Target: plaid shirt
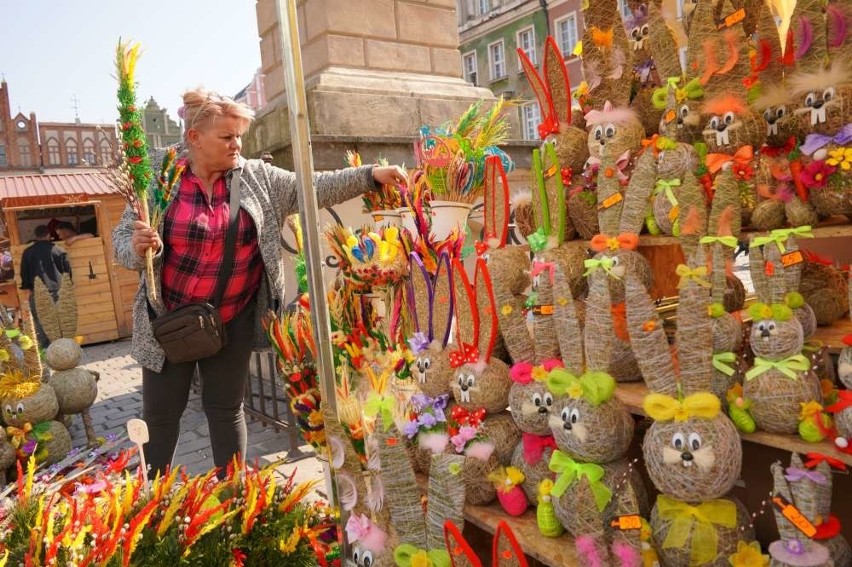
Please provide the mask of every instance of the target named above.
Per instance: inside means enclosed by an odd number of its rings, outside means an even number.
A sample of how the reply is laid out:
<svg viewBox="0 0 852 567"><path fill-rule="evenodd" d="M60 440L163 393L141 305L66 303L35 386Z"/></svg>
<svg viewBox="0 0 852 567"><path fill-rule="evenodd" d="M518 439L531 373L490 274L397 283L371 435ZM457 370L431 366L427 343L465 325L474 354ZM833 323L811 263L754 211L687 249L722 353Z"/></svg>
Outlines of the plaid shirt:
<svg viewBox="0 0 852 567"><path fill-rule="evenodd" d="M162 294L165 306L170 311L182 305L199 302L212 302L223 259L230 212L229 193L224 176L216 181L213 188L213 199L209 201L199 179L187 168L181 180L178 192L168 209L164 223L165 256L162 274ZM241 209L239 215L233 269L219 308L223 323L229 322L252 300L258 289L264 270L254 222L246 210Z"/></svg>

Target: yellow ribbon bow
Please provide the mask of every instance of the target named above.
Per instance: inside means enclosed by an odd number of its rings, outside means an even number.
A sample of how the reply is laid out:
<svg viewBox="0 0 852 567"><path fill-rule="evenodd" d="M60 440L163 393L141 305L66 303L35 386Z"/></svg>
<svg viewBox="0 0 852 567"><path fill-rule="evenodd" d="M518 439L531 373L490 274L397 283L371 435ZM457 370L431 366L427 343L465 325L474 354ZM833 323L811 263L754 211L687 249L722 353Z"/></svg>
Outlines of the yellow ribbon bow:
<svg viewBox="0 0 852 567"><path fill-rule="evenodd" d="M718 553L718 534L716 526L728 529L735 529L737 525L737 508L732 500L713 500L694 506L661 494L656 502L660 520L672 522L663 544L664 549L682 549L688 545L690 552L690 565L701 565L708 564L716 560Z"/></svg>
<svg viewBox="0 0 852 567"><path fill-rule="evenodd" d="M676 206L678 202L673 190L676 187L680 187L681 183L680 179L673 179L669 180L657 179L654 190L654 195L658 195L664 193L671 205Z"/></svg>
<svg viewBox="0 0 852 567"><path fill-rule="evenodd" d="M417 547L411 544L401 544L394 549L394 561L398 567L451 567L451 560L449 554L446 549L439 549L425 550Z"/></svg>
<svg viewBox="0 0 852 567"><path fill-rule="evenodd" d="M583 275L588 276L598 269L603 269L608 274L613 277L618 277L611 273L614 265L614 259L611 257L605 256L598 259L588 259L584 261L584 266L586 270Z"/></svg>
<svg viewBox="0 0 852 567"><path fill-rule="evenodd" d="M713 286L706 278L708 270L706 266L701 266L694 269L689 268L687 265L681 264L676 267L676 273L680 278L677 288L682 289L686 287L690 280L702 287L709 288Z"/></svg>
<svg viewBox="0 0 852 567"><path fill-rule="evenodd" d="M723 245L727 246L731 248L736 248L738 244L736 237L732 236L705 236L700 239L700 244L708 244L719 243Z"/></svg>
<svg viewBox="0 0 852 567"><path fill-rule="evenodd" d="M682 399L676 399L667 395L655 393L646 395L643 401L643 407L646 414L656 421L676 421L681 422L693 417L712 419L719 414L721 407L720 401L714 394L707 392L700 392L688 396Z"/></svg>
<svg viewBox="0 0 852 567"><path fill-rule="evenodd" d="M805 372L809 370L811 366L810 362L805 356L798 354L779 361L773 361L758 357L754 358L754 366L745 373L746 380L751 380L769 370L776 369L789 378L793 380L798 379L798 372Z"/></svg>
<svg viewBox="0 0 852 567"><path fill-rule="evenodd" d="M562 496L568 488L581 478L585 477L588 481L599 511L603 511L612 498L612 492L602 481L606 471L599 465L591 463L579 463L561 451L557 450L552 453L548 468L558 475L550 494L558 498Z"/></svg>
<svg viewBox="0 0 852 567"><path fill-rule="evenodd" d="M736 360L736 355L732 352L720 352L722 353L717 353L712 356L712 361L713 367L728 376L733 376L736 372L732 365Z"/></svg>
<svg viewBox="0 0 852 567"><path fill-rule="evenodd" d="M373 391L368 397L363 409L364 414L369 417L381 416L383 424L383 430L387 431L394 422L393 418L394 398L387 396L381 396Z"/></svg>

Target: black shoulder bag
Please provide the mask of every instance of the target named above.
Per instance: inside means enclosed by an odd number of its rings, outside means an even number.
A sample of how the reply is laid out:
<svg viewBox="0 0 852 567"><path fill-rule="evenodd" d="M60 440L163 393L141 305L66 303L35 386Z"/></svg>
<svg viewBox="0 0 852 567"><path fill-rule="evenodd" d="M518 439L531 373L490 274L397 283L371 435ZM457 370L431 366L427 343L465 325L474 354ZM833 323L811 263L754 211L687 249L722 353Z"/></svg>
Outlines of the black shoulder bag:
<svg viewBox="0 0 852 567"><path fill-rule="evenodd" d="M230 214L223 261L216 287L212 305L208 303L194 303L181 306L157 318L149 302L148 309L154 337L164 351L167 359L170 363L192 362L214 355L222 349L227 343L226 331L218 309L233 268L238 220L240 205L240 171L234 177L230 193Z"/></svg>

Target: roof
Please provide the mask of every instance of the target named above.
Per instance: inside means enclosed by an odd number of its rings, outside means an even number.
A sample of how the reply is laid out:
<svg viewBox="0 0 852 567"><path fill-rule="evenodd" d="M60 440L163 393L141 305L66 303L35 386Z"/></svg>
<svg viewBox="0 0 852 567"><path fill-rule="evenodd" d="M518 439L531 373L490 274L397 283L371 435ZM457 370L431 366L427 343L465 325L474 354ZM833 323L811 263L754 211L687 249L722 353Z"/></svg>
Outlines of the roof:
<svg viewBox="0 0 852 567"><path fill-rule="evenodd" d="M36 173L6 176L0 176L0 207L20 207L62 204L71 204L85 202L118 192L116 188L104 175L97 171L63 173L55 172L40 174Z"/></svg>

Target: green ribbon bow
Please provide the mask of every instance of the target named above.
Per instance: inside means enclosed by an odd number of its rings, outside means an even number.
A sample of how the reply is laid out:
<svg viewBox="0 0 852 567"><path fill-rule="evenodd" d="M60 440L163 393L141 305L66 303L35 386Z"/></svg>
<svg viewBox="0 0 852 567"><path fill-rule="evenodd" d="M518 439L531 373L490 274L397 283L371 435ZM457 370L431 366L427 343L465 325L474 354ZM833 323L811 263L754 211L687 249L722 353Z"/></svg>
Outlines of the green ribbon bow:
<svg viewBox="0 0 852 567"><path fill-rule="evenodd" d="M694 282L696 285L707 288L712 287L711 283L705 279L708 271L706 266L700 266L694 269L684 264L679 264L676 269L676 273L680 278L677 288L682 289L686 287L690 281Z"/></svg>
<svg viewBox="0 0 852 567"><path fill-rule="evenodd" d="M437 549L425 550L417 547L411 544L401 544L394 549L394 561L398 567L450 567L452 563L449 553L446 549Z"/></svg>
<svg viewBox="0 0 852 567"><path fill-rule="evenodd" d="M734 375L736 371L732 365L736 360L736 355L732 352L723 352L712 355L712 361L713 367L729 377Z"/></svg>
<svg viewBox="0 0 852 567"><path fill-rule="evenodd" d="M527 241L530 247L533 252L539 252L544 251L547 245L548 237L545 233L544 228L538 228L535 232L531 234L527 237Z"/></svg>
<svg viewBox="0 0 852 567"><path fill-rule="evenodd" d="M364 414L369 417L374 417L380 414L383 424L383 430L387 431L394 422L393 418L394 400L392 397L382 396L373 391L368 397L363 408Z"/></svg>
<svg viewBox="0 0 852 567"><path fill-rule="evenodd" d="M780 361L773 361L765 359L759 357L755 357L754 366L745 374L746 380L750 380L771 369L776 369L789 378L795 381L798 377L797 372L804 372L809 370L811 366L810 361L802 355L797 354Z"/></svg>
<svg viewBox="0 0 852 567"><path fill-rule="evenodd" d="M657 149L662 151L667 150L673 150L677 148L677 142L670 138L661 135L657 137L656 145Z"/></svg>
<svg viewBox="0 0 852 567"><path fill-rule="evenodd" d="M604 256L599 259L588 259L584 261L584 266L586 270L583 275L588 276L595 272L599 268L603 269L607 274L613 277L619 278L612 273L612 269L615 263L613 258L608 256Z"/></svg>
<svg viewBox="0 0 852 567"><path fill-rule="evenodd" d="M814 238L811 226L799 226L801 227L778 229L772 230L770 234L777 238L785 240L791 236L797 236L801 238Z"/></svg>
<svg viewBox="0 0 852 567"><path fill-rule="evenodd" d="M672 206L677 206L678 202L673 189L676 187L680 187L681 183L680 179L673 179L669 180L657 179L654 191L654 196L664 193L666 197Z"/></svg>
<svg viewBox="0 0 852 567"><path fill-rule="evenodd" d="M550 494L558 498L562 496L568 488L581 478L585 477L588 481L599 511L603 511L612 498L612 492L602 481L605 474L605 469L599 465L591 463L579 463L560 450L556 450L552 454L549 464L549 469L558 475Z"/></svg>
<svg viewBox="0 0 852 567"><path fill-rule="evenodd" d="M588 372L578 377L564 368L555 368L550 371L546 380L546 384L550 392L558 396L569 395L573 400L581 397L596 407L613 398L616 387L616 382L609 374L594 371Z"/></svg>
<svg viewBox="0 0 852 567"><path fill-rule="evenodd" d="M738 244L736 237L732 236L704 236L698 241L702 244L710 244L719 243L725 246L732 248L736 248Z"/></svg>

